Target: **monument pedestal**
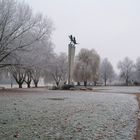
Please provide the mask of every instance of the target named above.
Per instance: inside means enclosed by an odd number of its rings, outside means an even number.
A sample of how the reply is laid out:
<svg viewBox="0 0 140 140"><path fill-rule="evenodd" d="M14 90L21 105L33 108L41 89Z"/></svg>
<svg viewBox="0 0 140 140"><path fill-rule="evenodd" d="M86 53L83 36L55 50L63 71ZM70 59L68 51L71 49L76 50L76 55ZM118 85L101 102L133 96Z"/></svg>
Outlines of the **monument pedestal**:
<svg viewBox="0 0 140 140"><path fill-rule="evenodd" d="M74 64L75 50L75 45L70 43L68 46L68 58L69 64L68 77L68 83L70 86L73 82L73 76Z"/></svg>

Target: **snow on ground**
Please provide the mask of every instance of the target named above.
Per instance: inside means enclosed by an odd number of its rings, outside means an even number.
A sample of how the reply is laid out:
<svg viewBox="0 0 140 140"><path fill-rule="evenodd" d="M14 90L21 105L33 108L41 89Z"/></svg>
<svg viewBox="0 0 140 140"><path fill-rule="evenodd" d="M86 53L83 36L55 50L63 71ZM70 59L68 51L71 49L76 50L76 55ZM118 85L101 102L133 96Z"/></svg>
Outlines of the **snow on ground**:
<svg viewBox="0 0 140 140"><path fill-rule="evenodd" d="M0 93L0 139L5 140L19 139L24 140L60 140L133 140L135 134L137 117L136 113L138 110L138 104L135 95L121 94L111 94L90 92L78 91L49 91L45 89L41 89L27 90L22 89L15 92L4 93Z"/></svg>

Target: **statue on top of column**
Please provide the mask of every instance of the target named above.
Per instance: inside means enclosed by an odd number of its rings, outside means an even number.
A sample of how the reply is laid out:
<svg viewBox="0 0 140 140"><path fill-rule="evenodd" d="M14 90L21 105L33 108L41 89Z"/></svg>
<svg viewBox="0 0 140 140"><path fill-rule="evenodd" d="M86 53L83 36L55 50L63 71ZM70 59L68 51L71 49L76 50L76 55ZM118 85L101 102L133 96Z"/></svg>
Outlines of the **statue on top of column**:
<svg viewBox="0 0 140 140"><path fill-rule="evenodd" d="M76 42L76 38L71 35L69 35L70 41L71 41L70 44L78 45L77 44L79 43Z"/></svg>

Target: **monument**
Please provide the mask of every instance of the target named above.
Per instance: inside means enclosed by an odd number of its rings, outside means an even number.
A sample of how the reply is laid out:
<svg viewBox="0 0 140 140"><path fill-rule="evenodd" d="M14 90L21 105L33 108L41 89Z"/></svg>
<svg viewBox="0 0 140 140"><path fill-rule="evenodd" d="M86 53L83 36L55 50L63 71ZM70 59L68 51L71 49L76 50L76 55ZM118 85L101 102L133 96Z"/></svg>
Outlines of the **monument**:
<svg viewBox="0 0 140 140"><path fill-rule="evenodd" d="M69 64L68 77L68 83L69 85L73 83L73 77L72 79L73 75L74 65L75 49L75 45L79 43L76 42L76 38L71 35L68 37L70 38L70 42L68 46L68 60Z"/></svg>

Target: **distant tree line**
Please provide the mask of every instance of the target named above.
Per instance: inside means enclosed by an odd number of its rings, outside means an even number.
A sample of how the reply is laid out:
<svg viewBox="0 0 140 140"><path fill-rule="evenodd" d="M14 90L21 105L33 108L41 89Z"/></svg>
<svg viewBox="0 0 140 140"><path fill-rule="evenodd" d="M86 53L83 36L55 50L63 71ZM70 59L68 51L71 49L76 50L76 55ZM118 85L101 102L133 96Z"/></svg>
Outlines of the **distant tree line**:
<svg viewBox="0 0 140 140"><path fill-rule="evenodd" d="M107 58L103 59L100 59L99 55L93 50L82 49L78 55L76 59L76 63L74 73L74 79L79 85L81 81L86 87L87 83L94 85L117 85L127 85L125 86L132 85L140 85L140 58L137 58L136 63L133 62L130 58L126 57L125 56L124 60L118 62L117 68L120 70L119 74L116 74L113 67L111 63Z"/></svg>

